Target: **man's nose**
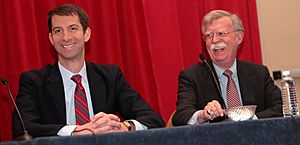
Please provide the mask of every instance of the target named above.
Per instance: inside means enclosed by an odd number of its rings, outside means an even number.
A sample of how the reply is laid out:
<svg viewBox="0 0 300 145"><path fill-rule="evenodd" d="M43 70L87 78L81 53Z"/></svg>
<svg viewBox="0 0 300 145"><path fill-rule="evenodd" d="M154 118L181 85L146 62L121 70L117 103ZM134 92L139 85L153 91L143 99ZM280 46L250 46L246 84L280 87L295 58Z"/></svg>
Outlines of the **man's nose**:
<svg viewBox="0 0 300 145"><path fill-rule="evenodd" d="M71 34L70 33L66 31L65 33L64 31L63 37L63 41L69 41L71 38Z"/></svg>
<svg viewBox="0 0 300 145"><path fill-rule="evenodd" d="M214 43L219 41L219 38L217 34L215 33L214 33L211 39L211 42Z"/></svg>

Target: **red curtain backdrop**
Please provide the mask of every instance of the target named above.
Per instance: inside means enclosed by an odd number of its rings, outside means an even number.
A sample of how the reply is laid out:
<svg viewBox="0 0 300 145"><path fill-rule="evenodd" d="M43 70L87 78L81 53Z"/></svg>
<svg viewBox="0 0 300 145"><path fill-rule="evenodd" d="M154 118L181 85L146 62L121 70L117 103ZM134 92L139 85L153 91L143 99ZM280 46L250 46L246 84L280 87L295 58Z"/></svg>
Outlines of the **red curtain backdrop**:
<svg viewBox="0 0 300 145"><path fill-rule="evenodd" d="M20 73L27 70L40 68L49 63L54 63L56 60L56 53L48 39L47 16L48 11L56 6L65 3L74 3L80 5L86 10L90 17L90 25L92 32L92 36L86 47L87 53L87 60L99 63L104 63L109 64L114 63L119 65L130 83L152 107L157 113L161 114L166 122L176 107L177 93L177 79L179 71L199 61L198 56L199 53L205 52L201 38L201 20L204 14L213 9L225 9L237 14L241 17L245 27L245 39L238 55L239 59L247 60L258 63L262 61L257 17L256 0L226 0L222 1L218 0L54 0L50 1L18 0L2 0L0 7L0 78L7 78L13 94L16 98L18 87L18 80ZM2 141L11 140L11 114L14 108L5 87L1 84L0 89L0 132Z"/></svg>

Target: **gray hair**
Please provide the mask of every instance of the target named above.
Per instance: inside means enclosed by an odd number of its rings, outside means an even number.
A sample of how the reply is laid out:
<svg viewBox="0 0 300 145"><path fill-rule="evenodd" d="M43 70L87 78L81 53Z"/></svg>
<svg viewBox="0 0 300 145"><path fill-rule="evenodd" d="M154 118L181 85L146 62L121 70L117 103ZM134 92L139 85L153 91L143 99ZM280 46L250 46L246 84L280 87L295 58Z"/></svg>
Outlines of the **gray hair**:
<svg viewBox="0 0 300 145"><path fill-rule="evenodd" d="M232 13L222 10L214 10L210 12L205 15L202 21L202 31L203 35L205 33L207 24L208 24L217 19L224 17L229 17L231 18L234 29L235 30L240 31L244 31L243 25L242 22L238 16Z"/></svg>

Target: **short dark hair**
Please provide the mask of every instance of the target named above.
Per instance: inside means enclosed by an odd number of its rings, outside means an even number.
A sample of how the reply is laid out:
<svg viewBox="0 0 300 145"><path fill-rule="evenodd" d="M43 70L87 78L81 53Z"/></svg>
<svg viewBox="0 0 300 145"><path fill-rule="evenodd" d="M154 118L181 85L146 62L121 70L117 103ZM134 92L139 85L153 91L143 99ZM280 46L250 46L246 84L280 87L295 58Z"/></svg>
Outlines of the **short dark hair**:
<svg viewBox="0 0 300 145"><path fill-rule="evenodd" d="M51 10L48 14L48 27L50 34L52 31L52 18L54 15L65 16L70 16L77 15L79 17L81 25L82 25L83 29L84 33L85 32L89 24L88 23L89 19L87 14L80 6L72 4L63 4Z"/></svg>

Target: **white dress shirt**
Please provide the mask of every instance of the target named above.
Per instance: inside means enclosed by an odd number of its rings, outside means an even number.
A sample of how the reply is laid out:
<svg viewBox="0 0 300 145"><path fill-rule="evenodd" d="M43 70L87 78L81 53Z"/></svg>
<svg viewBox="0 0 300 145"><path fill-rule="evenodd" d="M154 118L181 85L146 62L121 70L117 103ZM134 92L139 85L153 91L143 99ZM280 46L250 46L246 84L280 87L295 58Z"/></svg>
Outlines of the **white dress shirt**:
<svg viewBox="0 0 300 145"><path fill-rule="evenodd" d="M227 106L227 101L226 91L228 79L223 73L225 70L222 69L215 64L213 62L213 66L217 74L217 76L219 80L221 89L222 97L224 101L226 106ZM237 71L236 66L236 61L235 59L234 63L229 70L231 70L233 73L232 78L233 76L233 80L238 91L239 96L240 98L241 104L242 106L242 101L241 96L240 89L238 81ZM199 112L204 110L197 110L190 119L187 124L191 125L198 124L197 117L198 119L198 114L201 113Z"/></svg>
<svg viewBox="0 0 300 145"><path fill-rule="evenodd" d="M84 61L84 64L82 68L79 72L75 74L68 70L59 62L58 61L58 66L62 77L64 89L65 96L66 110L66 123L67 125L60 129L57 135L62 136L70 136L75 129L76 127L75 109L74 106L74 96L76 85L76 83L72 80L71 79L72 76L78 74L82 76L82 81L81 81L86 93L87 100L89 113L90 119L94 118L93 106L92 104L90 92L88 80L86 68L86 64ZM136 130L145 130L148 128L147 127L135 120L129 120L134 123Z"/></svg>

